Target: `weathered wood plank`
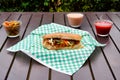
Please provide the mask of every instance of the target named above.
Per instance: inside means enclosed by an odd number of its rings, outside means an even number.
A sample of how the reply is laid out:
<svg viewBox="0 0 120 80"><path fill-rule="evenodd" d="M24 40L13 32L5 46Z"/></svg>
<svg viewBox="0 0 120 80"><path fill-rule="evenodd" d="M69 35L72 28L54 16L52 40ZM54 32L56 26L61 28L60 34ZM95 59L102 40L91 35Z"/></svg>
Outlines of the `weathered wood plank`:
<svg viewBox="0 0 120 80"><path fill-rule="evenodd" d="M114 79L109 67L107 62L105 58L103 53L102 52L100 48L97 48L90 58L91 64L91 66L95 80L102 80L100 79L105 80L113 80ZM92 26L91 26L94 31L94 32L96 36L94 24L94 20L97 20L97 18L95 14L87 14L87 17L89 21Z"/></svg>
<svg viewBox="0 0 120 80"><path fill-rule="evenodd" d="M71 76L52 70L47 67L44 66L32 59L28 56L21 52L13 53L7 51L6 49L11 46L15 44L25 37L30 34L31 31L35 29L39 26L44 24L48 24L53 22L56 23L69 26L68 21L66 17L67 12L57 13L59 12L52 12L54 13L48 12L0 12L0 80L6 80L4 79L11 80L34 80L60 80L119 80L120 78L119 73L120 75L120 63L119 65L120 57L120 44L119 46L120 40L120 16L120 12L84 12L85 15L82 23L80 27L75 29L79 29L87 31L97 40L101 43L106 43L108 44L104 47L100 48L96 48L95 50L86 62L75 74ZM104 15L104 18L107 19L112 20L114 24L113 27L110 32L110 36L104 38L96 36L96 32L93 22L94 24L94 20L99 19L101 15ZM8 38L4 29L1 25L5 20L18 20L22 21L22 25L20 30L20 36L16 38Z"/></svg>
<svg viewBox="0 0 120 80"><path fill-rule="evenodd" d="M1 34L3 34L3 36L0 38L0 41L2 41L6 43L4 45L0 53L0 64L1 66L0 66L0 78L1 80L4 80L6 76L10 66L11 66L11 63L14 57L14 54L10 54L10 52L6 51L6 49L14 44L18 41L19 41L19 38L17 38L13 40L13 39L11 39L9 38L7 39L7 36L5 31L4 28L2 27L1 31L3 32ZM20 17L20 14L13 14L7 20L17 20ZM5 14L4 14L5 15ZM6 39L7 39L7 40ZM6 41L5 41L6 40ZM3 44L3 43L2 43Z"/></svg>
<svg viewBox="0 0 120 80"><path fill-rule="evenodd" d="M27 78L27 74L29 69L30 59L28 56L21 52L18 52L14 57L14 59L11 65L11 67L9 71L7 72L9 73L7 77L7 80L12 80L10 79L19 80L25 80ZM19 39L21 40L24 35L25 29L26 31L27 23L29 23L29 20L31 16L31 15L26 14L22 15L21 13L20 21L22 21L22 23L20 31L20 35ZM23 73L25 74L20 74Z"/></svg>
<svg viewBox="0 0 120 80"><path fill-rule="evenodd" d="M120 61L120 50L119 52L120 48L120 44L119 46L120 40L120 34L119 36L120 33L118 29L116 28L117 27L120 25L117 25L119 21L117 22L113 21L116 19L114 18L113 18L112 13L110 16L109 13L107 17L106 15L106 19L108 19L112 18L111 20L115 23L114 24L110 32L110 36L111 36L109 40L109 42L105 48L103 50L106 57L110 66L111 70L113 73L114 77L118 80L120 79L120 75L119 77L120 71L119 73L120 68L120 64L118 64L116 63ZM98 17L100 17L99 14ZM115 24L117 26L115 27Z"/></svg>
<svg viewBox="0 0 120 80"><path fill-rule="evenodd" d="M49 69L48 68L44 66L32 59L30 71L31 72L27 74L29 74L28 79L31 80L48 80L49 78ZM33 30L37 28L38 28L39 25L41 25L42 19L43 18L44 18L42 14L36 13L37 14L34 13L32 17L35 18L30 21L30 25L28 26L31 26L31 30ZM31 32L29 31L27 30L27 32ZM43 21L43 23L44 23L44 22ZM32 24L33 23L35 24Z"/></svg>

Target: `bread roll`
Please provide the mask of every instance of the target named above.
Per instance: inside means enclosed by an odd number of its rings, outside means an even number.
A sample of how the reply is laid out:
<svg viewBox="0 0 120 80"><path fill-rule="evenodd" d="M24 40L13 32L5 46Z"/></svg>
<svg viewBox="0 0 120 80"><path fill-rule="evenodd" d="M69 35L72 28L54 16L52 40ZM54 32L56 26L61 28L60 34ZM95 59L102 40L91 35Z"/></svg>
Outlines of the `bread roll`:
<svg viewBox="0 0 120 80"><path fill-rule="evenodd" d="M51 50L66 49L78 49L83 47L80 42L82 38L81 36L77 34L67 33L50 33L52 34L47 34L43 36L43 42L42 43L43 47L44 47Z"/></svg>

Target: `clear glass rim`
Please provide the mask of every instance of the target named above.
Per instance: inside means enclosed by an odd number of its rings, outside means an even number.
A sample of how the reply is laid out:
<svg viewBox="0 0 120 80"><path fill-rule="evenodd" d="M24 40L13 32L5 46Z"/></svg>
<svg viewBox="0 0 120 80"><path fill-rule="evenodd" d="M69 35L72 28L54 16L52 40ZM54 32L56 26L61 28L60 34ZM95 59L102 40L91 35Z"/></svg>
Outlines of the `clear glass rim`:
<svg viewBox="0 0 120 80"><path fill-rule="evenodd" d="M94 23L104 21L111 23L112 26L113 24L114 23L110 20L101 19L99 20L95 20Z"/></svg>
<svg viewBox="0 0 120 80"><path fill-rule="evenodd" d="M83 13L75 12L70 12L72 13L67 13L66 16L69 17L69 15L74 14L80 14L80 18L81 16L84 17L84 14Z"/></svg>

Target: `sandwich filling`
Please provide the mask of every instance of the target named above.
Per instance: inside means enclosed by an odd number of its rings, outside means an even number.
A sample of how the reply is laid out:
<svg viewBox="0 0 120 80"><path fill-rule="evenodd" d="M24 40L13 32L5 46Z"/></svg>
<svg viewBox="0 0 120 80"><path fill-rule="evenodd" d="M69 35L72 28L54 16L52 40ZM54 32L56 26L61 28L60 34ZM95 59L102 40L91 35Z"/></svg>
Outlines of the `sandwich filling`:
<svg viewBox="0 0 120 80"><path fill-rule="evenodd" d="M45 43L54 47L60 48L61 47L73 47L81 42L78 40L67 39L53 38L48 38L44 40Z"/></svg>
<svg viewBox="0 0 120 80"><path fill-rule="evenodd" d="M78 49L83 47L80 43L80 42L82 38L81 36L77 34L67 33L50 33L52 34L47 34L43 36L43 42L42 43L44 47L51 50L64 49Z"/></svg>

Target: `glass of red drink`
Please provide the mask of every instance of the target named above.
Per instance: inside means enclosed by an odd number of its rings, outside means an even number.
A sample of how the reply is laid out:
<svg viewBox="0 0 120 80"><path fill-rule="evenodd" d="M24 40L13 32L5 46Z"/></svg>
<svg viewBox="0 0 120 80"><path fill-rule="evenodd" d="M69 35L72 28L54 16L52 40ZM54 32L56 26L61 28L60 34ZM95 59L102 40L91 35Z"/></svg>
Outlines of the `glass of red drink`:
<svg viewBox="0 0 120 80"><path fill-rule="evenodd" d="M102 36L103 37L108 36L113 24L114 23L109 20L96 20L94 24L96 29L97 34L98 36Z"/></svg>

